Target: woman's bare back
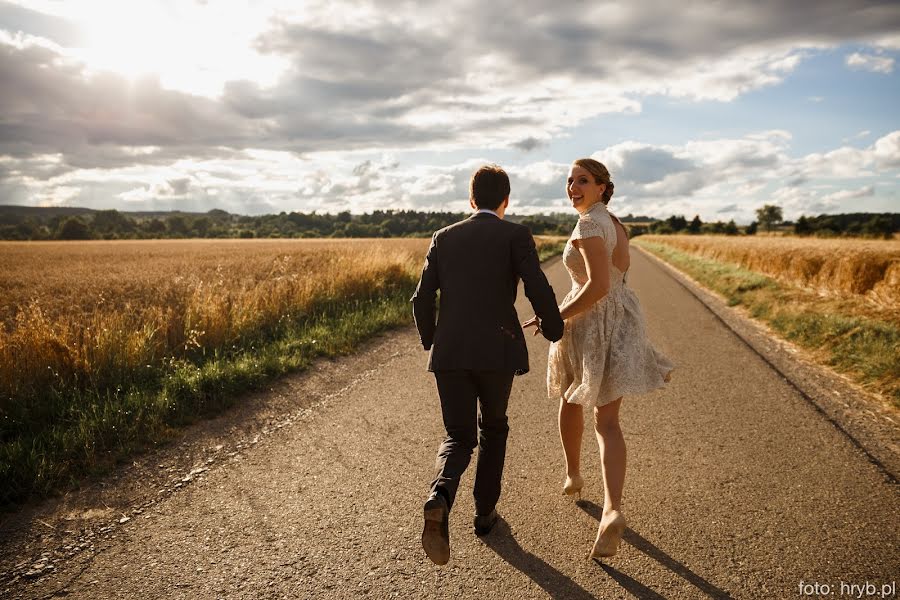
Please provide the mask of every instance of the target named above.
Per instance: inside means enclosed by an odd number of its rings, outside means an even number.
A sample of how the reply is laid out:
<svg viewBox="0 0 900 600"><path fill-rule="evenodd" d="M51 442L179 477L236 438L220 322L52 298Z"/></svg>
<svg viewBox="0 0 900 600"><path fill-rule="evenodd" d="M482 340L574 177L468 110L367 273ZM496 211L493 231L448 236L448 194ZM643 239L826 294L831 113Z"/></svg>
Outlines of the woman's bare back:
<svg viewBox="0 0 900 600"><path fill-rule="evenodd" d="M629 242L627 232L624 226L617 217L610 214L616 229L617 236L616 245L613 252L612 263L621 273L626 273L630 265Z"/></svg>

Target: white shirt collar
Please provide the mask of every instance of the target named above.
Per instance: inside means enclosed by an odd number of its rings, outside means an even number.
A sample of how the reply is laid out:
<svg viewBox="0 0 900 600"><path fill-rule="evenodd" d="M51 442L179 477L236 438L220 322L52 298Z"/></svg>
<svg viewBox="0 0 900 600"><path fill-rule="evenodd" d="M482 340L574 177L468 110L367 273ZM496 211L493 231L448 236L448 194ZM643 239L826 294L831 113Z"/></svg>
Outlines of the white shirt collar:
<svg viewBox="0 0 900 600"><path fill-rule="evenodd" d="M475 214L488 213L493 215L499 218L501 218L498 213L492 210L488 209L478 209Z"/></svg>

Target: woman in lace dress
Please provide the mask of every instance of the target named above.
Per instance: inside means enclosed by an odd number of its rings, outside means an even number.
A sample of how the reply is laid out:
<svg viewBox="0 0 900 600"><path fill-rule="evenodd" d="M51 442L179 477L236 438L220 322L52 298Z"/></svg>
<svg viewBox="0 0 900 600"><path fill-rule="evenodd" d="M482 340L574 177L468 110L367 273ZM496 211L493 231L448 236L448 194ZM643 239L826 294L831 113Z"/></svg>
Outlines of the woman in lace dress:
<svg viewBox="0 0 900 600"><path fill-rule="evenodd" d="M594 159L579 159L574 162L568 174L567 195L581 216L563 252L563 261L572 280L572 288L559 307L566 325L563 338L550 346L547 378L549 397L560 400L559 429L566 462L567 475L563 490L567 495L579 494L584 484L580 471L580 457L583 427L583 407L593 408L595 431L600 450L605 493L603 513L591 558L615 555L625 527L621 504L626 462L626 448L619 422L619 410L623 396L645 393L658 388L668 381L673 366L649 341L639 303L634 293L626 284L626 275L630 264L628 239L623 224L606 210L614 188L607 168ZM530 319L524 326L540 325L535 319Z"/></svg>

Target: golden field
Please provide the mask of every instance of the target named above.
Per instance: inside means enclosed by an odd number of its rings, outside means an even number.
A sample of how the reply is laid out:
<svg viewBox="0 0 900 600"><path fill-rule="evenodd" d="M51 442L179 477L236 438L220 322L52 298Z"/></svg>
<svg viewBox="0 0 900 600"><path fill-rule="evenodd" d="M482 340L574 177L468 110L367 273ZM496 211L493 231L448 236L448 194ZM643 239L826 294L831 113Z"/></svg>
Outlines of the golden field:
<svg viewBox="0 0 900 600"><path fill-rule="evenodd" d="M14 399L29 388L40 388L40 382L101 387L112 382L112 377L197 351L214 351L308 313L318 304L376 296L386 289L414 284L430 239L346 239L342 240L194 240L58 242L1 242L0 251L5 266L0 274L0 398ZM553 237L538 237L539 249L559 242Z"/></svg>
<svg viewBox="0 0 900 600"><path fill-rule="evenodd" d="M0 252L6 264L0 272L0 320L9 327L14 324L16 315L34 301L48 317L80 317L97 312L111 312L121 309L133 312L175 301L180 305L204 290L223 287L232 295L255 290L262 293L272 286L283 288L286 281L296 284L303 279L305 291L294 290L292 297L297 300L328 282L357 277L363 272L388 263L410 266L421 261L428 246L428 239L347 240L170 240L59 242L0 242Z"/></svg>
<svg viewBox="0 0 900 600"><path fill-rule="evenodd" d="M824 295L844 297L850 295L865 299L882 309L900 310L900 240L831 239L769 236L753 237L670 235L646 235L639 238L644 241L664 244L690 254L717 261L735 264L755 272L767 275L783 283L812 290Z"/></svg>
<svg viewBox="0 0 900 600"><path fill-rule="evenodd" d="M401 239L393 240L227 240L186 240L98 242L1 243L0 251L7 266L0 273L0 321L0 395L13 399L34 383L49 378L87 385L109 383L111 376L153 365L168 357L179 357L198 349L214 350L235 343L239 338L277 325L282 319L301 317L318 302L376 294L387 286L409 281L419 269L429 240Z"/></svg>

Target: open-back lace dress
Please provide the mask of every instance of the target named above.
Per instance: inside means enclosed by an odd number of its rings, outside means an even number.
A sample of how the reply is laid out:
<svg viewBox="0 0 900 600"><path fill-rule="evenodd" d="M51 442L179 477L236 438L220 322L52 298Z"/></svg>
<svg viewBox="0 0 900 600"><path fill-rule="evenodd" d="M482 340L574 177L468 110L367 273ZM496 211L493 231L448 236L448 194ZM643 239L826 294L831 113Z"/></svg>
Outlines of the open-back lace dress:
<svg viewBox="0 0 900 600"><path fill-rule="evenodd" d="M609 262L610 292L587 310L565 321L563 338L550 346L548 365L548 395L553 399L565 398L567 402L588 406L602 406L623 396L646 393L663 386L674 367L668 359L654 348L647 335L645 323L637 296L626 284L626 276L611 262L617 239L617 230L605 205L598 203L581 216L563 252L563 261L572 280L572 288L564 302L573 297L587 280L587 273L583 258L571 241L592 237L603 237Z"/></svg>

